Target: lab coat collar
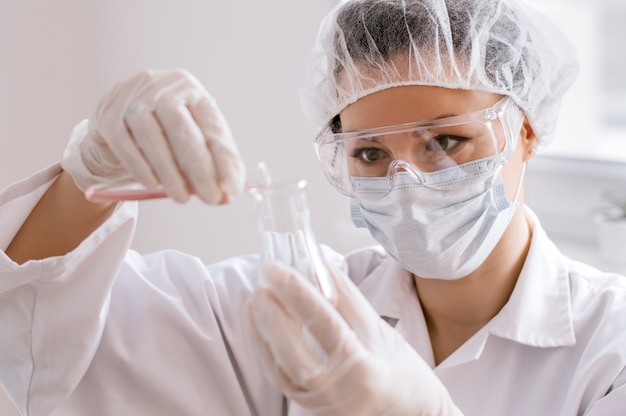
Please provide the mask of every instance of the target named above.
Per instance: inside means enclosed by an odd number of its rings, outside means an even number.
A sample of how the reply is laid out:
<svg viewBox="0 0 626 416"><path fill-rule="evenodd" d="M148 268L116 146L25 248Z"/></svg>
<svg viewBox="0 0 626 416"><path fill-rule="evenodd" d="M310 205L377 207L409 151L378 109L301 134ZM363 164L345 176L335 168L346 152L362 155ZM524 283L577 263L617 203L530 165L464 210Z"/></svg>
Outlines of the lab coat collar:
<svg viewBox="0 0 626 416"><path fill-rule="evenodd" d="M509 300L496 316L437 367L438 371L474 360L479 359L491 335L529 346L540 348L570 346L575 344L575 339L571 307L569 277L564 257L548 237L533 213L527 210L534 220L534 226L531 244L525 263Z"/></svg>
<svg viewBox="0 0 626 416"><path fill-rule="evenodd" d="M423 313L415 287L412 274L405 269L391 257L387 255L384 259L358 286L373 307L383 319L396 329L419 354L431 368L434 368L434 358L428 331Z"/></svg>
<svg viewBox="0 0 626 416"><path fill-rule="evenodd" d="M531 346L540 347L549 347L570 346L576 344L572 318L569 275L564 256L550 240L535 215L527 209L534 221L533 235L528 255L513 292L508 302L488 326L491 334Z"/></svg>
<svg viewBox="0 0 626 416"><path fill-rule="evenodd" d="M417 299L412 275L392 258L387 256L358 286L361 291L378 314L394 326L402 316L403 306Z"/></svg>
<svg viewBox="0 0 626 416"><path fill-rule="evenodd" d="M562 254L549 239L535 215L527 208L535 224L528 256L509 301L495 317L438 367L443 368L479 358L490 335L501 337L518 343L536 347L547 347L570 346L576 344L572 319L568 271ZM432 350L424 317L411 274L390 257L388 255L358 286L380 316L398 329L407 340L432 367L433 365Z"/></svg>

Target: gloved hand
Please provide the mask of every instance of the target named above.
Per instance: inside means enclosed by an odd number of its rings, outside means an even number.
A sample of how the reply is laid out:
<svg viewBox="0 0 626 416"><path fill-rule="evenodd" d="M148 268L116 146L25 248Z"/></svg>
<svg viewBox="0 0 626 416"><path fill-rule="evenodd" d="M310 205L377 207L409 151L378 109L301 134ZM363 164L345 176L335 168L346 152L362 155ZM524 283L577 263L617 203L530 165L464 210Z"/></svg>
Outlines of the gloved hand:
<svg viewBox="0 0 626 416"><path fill-rule="evenodd" d="M207 203L222 203L243 189L245 177L245 168L229 128L215 101L193 75L181 70L169 71L146 71L118 84L101 100L93 117L76 126L63 155L62 166L73 178L78 187L84 190L91 185L104 184L111 185L135 181L153 189L160 183L169 196L180 202L185 201L193 192Z"/></svg>
<svg viewBox="0 0 626 416"><path fill-rule="evenodd" d="M336 269L331 270L338 292L336 309L294 270L285 265L271 264L264 270L269 287L260 287L252 295L247 306L252 328L252 337L266 375L273 384L284 392L286 396L314 415L438 415L461 415L445 388L428 366L396 330L383 321L348 277ZM311 338L317 343L324 356L320 356Z"/></svg>

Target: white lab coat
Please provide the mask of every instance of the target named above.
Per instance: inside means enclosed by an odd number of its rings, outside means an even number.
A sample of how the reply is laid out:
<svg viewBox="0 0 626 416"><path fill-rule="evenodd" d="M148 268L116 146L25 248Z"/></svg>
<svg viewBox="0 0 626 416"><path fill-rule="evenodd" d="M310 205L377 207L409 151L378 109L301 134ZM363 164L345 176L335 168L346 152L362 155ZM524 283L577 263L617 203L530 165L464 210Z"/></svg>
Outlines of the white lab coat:
<svg viewBox="0 0 626 416"><path fill-rule="evenodd" d="M264 415L279 416L287 413L283 396L265 381L247 337L244 302L254 288L259 262L255 256L237 258L206 266L197 258L169 250L143 256L129 249L136 219L136 203L120 204L114 214L75 250L64 256L17 265L0 252L0 382L24 415ZM552 244L537 221L528 258L510 300L493 320L435 368L422 310L410 275L376 246L341 257L336 253L329 256L346 270L377 311L403 334L447 387L455 403L467 415L520 415L573 416L626 415L626 278L603 273L565 258ZM4 250L60 168L56 165L0 193L0 247ZM288 414L301 414L293 405Z"/></svg>

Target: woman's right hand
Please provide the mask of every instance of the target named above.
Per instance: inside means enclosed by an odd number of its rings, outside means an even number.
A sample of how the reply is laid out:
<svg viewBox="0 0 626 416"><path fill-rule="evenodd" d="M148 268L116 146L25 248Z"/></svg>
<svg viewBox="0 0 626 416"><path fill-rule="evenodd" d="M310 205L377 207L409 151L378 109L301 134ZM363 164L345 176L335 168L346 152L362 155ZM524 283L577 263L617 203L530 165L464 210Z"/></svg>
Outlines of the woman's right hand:
<svg viewBox="0 0 626 416"><path fill-rule="evenodd" d="M91 119L76 126L63 155L62 165L82 191L93 185L113 185L131 181L139 182L150 189L160 184L168 195L176 201L185 202L192 193L209 204L225 203L244 188L245 169L229 127L214 99L194 76L183 70L169 71L144 71L115 86L105 95Z"/></svg>

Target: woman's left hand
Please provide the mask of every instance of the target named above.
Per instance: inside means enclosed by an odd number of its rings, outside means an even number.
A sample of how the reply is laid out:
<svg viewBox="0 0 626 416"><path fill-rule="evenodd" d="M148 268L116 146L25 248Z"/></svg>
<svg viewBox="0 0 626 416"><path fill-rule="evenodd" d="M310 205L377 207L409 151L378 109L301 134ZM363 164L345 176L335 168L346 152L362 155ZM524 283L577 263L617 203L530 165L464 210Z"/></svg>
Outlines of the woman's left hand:
<svg viewBox="0 0 626 416"><path fill-rule="evenodd" d="M257 288L248 303L248 311L252 326L252 336L266 376L291 399L313 414L320 415L461 415L445 388L426 363L398 332L381 319L358 289L345 274L335 269L330 270L337 287L337 304L336 309L310 284L292 268L279 264L271 264L264 270L268 286Z"/></svg>

